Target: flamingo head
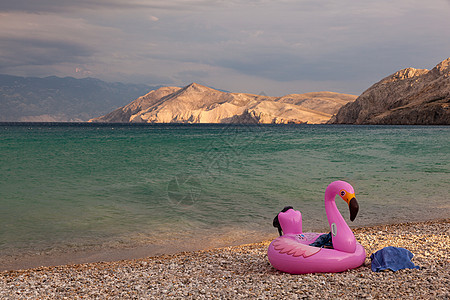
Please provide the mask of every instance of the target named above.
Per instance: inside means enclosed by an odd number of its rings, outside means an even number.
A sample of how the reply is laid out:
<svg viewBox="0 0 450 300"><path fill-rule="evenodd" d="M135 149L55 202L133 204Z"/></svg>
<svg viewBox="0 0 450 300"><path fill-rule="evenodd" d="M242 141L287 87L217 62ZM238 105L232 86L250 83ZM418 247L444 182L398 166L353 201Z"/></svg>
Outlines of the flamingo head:
<svg viewBox="0 0 450 300"><path fill-rule="evenodd" d="M355 193L353 187L349 184L345 182L341 182L346 184L343 184L338 192L338 195L348 204L350 212L350 220L353 221L356 217L358 213L359 209L359 205L355 197Z"/></svg>
<svg viewBox="0 0 450 300"><path fill-rule="evenodd" d="M279 214L282 213L286 212L291 209L293 209L293 207L291 206L285 206L281 211L273 220L273 227L277 227L278 229L279 235L282 236L283 234L282 226L281 225L279 219Z"/></svg>

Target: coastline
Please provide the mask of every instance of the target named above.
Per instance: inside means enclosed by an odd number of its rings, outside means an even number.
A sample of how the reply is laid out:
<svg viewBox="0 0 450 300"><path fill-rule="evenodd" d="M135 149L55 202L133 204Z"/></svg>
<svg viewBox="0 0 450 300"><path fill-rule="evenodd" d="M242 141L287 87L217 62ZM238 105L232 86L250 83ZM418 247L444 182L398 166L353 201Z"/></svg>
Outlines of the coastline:
<svg viewBox="0 0 450 300"><path fill-rule="evenodd" d="M357 240L365 247L367 255L365 263L359 268L341 273L294 275L277 272L268 262L266 252L270 241L236 246L158 256L139 259L69 265L0 272L0 298L48 298L61 297L77 298L81 297L159 298L268 298L273 297L306 298L320 297L325 298L363 298L368 299L409 298L420 299L431 298L445 299L450 297L450 260L448 255L450 247L450 218L431 221L373 226L353 229ZM407 269L396 271L372 272L370 268L370 254L388 246L404 247L414 254L413 263L421 267L420 269Z"/></svg>

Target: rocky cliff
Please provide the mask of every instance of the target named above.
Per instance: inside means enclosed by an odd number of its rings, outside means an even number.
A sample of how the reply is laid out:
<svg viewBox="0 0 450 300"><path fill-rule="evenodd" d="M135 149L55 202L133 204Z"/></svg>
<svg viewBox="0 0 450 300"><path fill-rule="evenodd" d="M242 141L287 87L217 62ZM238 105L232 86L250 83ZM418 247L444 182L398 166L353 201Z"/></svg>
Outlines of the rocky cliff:
<svg viewBox="0 0 450 300"><path fill-rule="evenodd" d="M399 71L383 79L369 88L363 93L353 102L343 106L333 118L328 122L334 124L395 124L418 125L436 125L441 124L450 125L450 57L440 63L432 70L408 68Z"/></svg>
<svg viewBox="0 0 450 300"><path fill-rule="evenodd" d="M307 123L318 124L327 122L342 106L355 100L356 96L352 95L329 92L322 92L302 94L293 94L280 97L270 97L263 95L259 95L240 93L229 93L220 91L193 83L183 88L173 87L165 87L155 90L108 114L90 120L90 122L120 122L153 123L261 123L269 124L294 123Z"/></svg>

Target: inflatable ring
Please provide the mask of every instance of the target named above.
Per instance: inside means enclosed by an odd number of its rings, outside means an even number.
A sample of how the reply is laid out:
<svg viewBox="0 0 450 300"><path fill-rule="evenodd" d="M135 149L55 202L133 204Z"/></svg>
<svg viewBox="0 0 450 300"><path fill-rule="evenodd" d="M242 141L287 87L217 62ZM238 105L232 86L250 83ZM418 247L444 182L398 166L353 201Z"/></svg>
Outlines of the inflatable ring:
<svg viewBox="0 0 450 300"><path fill-rule="evenodd" d="M268 259L272 266L278 270L293 274L318 273L341 272L361 266L364 262L366 257L366 253L362 245L357 242L351 230L336 207L335 198L337 194L349 205L350 213L350 220L353 221L358 213L359 207L355 197L353 186L343 181L335 181L328 186L325 192L325 208L331 232L332 248L321 248L310 245L315 243L322 233L302 233L302 220L301 213L295 210L291 207L287 207L274 218L274 226L279 226L280 236L272 241L268 249Z"/></svg>

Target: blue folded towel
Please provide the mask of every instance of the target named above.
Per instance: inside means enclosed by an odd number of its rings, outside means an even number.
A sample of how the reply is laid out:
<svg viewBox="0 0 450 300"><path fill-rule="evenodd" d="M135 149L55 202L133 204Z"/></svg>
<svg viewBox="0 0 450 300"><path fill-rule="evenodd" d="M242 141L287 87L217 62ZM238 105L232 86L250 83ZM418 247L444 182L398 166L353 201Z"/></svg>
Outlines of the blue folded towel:
<svg viewBox="0 0 450 300"><path fill-rule="evenodd" d="M374 253L372 253L370 257L372 261L371 266L372 271L376 272L387 269L391 269L392 271L396 271L407 268L414 269L419 269L419 266L415 266L411 261L411 259L414 255L408 250L403 248L388 246Z"/></svg>

